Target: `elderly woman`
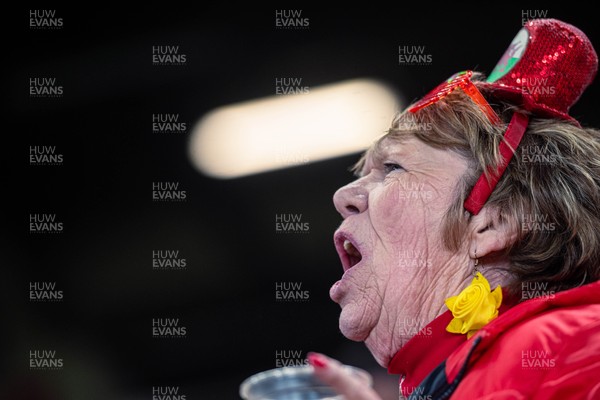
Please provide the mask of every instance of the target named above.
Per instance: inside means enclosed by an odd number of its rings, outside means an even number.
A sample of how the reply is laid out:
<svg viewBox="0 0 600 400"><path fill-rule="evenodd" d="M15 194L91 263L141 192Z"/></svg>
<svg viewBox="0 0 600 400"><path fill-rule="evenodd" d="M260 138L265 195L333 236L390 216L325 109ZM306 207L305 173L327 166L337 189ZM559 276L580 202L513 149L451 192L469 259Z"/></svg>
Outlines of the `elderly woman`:
<svg viewBox="0 0 600 400"><path fill-rule="evenodd" d="M598 57L586 36L575 27L556 20L532 20L523 27L486 81L470 71L457 74L396 117L389 132L371 147L356 166L358 179L335 192L334 205L344 219L333 238L344 269L343 277L331 287L330 297L341 306L340 331L351 340L364 342L379 364L400 377L401 395L416 399L449 399L600 398L600 177L600 131L581 127L567 112L595 77ZM350 399L378 399L374 391L346 372L337 361L317 352L307 355L318 376Z"/></svg>

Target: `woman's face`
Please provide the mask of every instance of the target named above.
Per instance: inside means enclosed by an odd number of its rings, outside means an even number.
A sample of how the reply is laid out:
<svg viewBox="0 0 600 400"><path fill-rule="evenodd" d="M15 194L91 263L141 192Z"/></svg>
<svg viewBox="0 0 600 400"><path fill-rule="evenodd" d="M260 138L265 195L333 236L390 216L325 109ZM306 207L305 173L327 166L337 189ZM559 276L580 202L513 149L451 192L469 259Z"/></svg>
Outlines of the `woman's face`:
<svg viewBox="0 0 600 400"><path fill-rule="evenodd" d="M341 279L332 286L329 296L342 307L339 324L342 333L350 339L365 342L378 362L385 367L399 348L422 328L443 311L444 299L459 292L469 275L467 247L456 252L451 252L444 248L441 233L443 217L455 198L457 183L466 170L466 162L454 152L435 149L412 137L405 140L386 139L381 143L379 152L369 152L360 178L338 190L334 196L334 203L344 220L334 236L335 245L342 261L344 273Z"/></svg>

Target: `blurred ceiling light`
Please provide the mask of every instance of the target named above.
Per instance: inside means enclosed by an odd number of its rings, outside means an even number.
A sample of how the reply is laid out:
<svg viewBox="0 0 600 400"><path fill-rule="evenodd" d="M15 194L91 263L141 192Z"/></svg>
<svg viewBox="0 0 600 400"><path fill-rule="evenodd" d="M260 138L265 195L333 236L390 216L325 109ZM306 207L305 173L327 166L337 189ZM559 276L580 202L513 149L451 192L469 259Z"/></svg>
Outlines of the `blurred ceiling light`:
<svg viewBox="0 0 600 400"><path fill-rule="evenodd" d="M365 150L371 143L388 129L394 113L399 107L399 101L393 92L383 84L373 80L361 79L312 88L307 93L288 95L279 95L221 107L206 114L193 128L190 139L189 155L194 165L207 175L219 178L233 178L293 166L340 156Z"/></svg>

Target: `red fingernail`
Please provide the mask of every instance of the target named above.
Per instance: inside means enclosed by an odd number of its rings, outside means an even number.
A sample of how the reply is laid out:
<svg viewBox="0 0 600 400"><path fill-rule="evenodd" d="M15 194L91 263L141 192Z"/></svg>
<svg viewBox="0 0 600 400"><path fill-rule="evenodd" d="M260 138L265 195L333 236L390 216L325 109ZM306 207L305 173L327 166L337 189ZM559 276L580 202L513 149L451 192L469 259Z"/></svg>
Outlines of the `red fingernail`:
<svg viewBox="0 0 600 400"><path fill-rule="evenodd" d="M309 353L307 356L309 363L315 367L319 368L323 368L326 367L327 363L326 359L322 356L318 354L313 353Z"/></svg>

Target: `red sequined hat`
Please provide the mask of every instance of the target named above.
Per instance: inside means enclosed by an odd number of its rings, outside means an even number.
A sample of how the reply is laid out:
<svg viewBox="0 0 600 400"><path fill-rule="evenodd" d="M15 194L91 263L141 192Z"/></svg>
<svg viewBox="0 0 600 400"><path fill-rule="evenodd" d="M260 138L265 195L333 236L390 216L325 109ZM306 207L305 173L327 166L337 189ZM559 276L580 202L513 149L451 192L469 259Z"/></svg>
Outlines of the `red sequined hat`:
<svg viewBox="0 0 600 400"><path fill-rule="evenodd" d="M487 201L503 174L514 154L529 124L529 114L537 117L569 120L578 125L578 122L568 114L570 108L580 97L585 89L594 79L598 66L598 57L588 37L576 27L555 19L539 19L528 21L518 33L486 81L480 85L488 97L505 101L518 106L520 110L514 112L498 149L503 159L496 169L487 170L488 176L482 173L464 203L464 208L474 215L478 214ZM454 75L414 104L408 111L414 113L439 101L453 91L459 88L473 100L487 115L491 123L497 124L501 121L482 94L470 80L473 71L465 71Z"/></svg>
<svg viewBox="0 0 600 400"><path fill-rule="evenodd" d="M488 78L485 87L492 90L492 95L515 104L537 116L550 118L573 119L568 113L571 106L576 103L586 88L594 79L598 66L598 57L590 41L582 31L571 25L555 19L535 19L527 22L514 39Z"/></svg>

